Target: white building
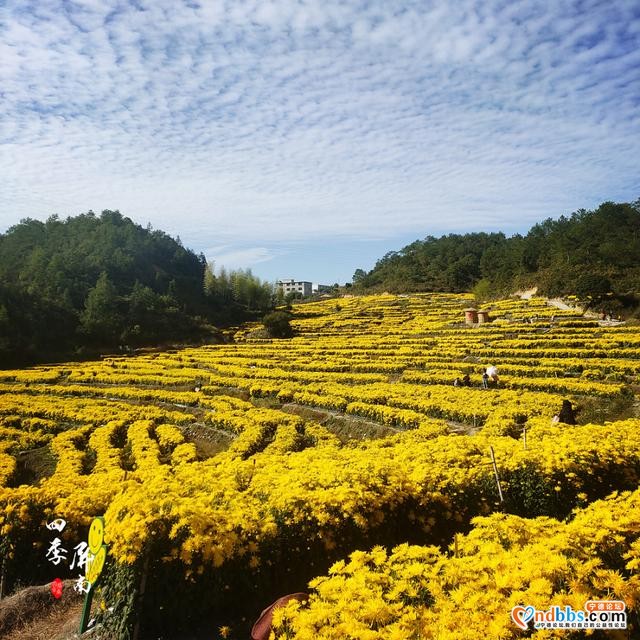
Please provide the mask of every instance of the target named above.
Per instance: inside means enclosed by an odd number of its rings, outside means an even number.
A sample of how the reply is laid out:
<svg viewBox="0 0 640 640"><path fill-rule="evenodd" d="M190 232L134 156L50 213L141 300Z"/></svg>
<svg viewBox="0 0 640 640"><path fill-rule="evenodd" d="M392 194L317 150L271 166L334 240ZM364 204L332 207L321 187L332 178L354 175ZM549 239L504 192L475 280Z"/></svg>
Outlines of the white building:
<svg viewBox="0 0 640 640"><path fill-rule="evenodd" d="M312 283L305 281L296 281L292 279L288 279L286 280L281 280L277 281L277 287L280 288L285 296L290 293L298 293L305 297L312 296Z"/></svg>

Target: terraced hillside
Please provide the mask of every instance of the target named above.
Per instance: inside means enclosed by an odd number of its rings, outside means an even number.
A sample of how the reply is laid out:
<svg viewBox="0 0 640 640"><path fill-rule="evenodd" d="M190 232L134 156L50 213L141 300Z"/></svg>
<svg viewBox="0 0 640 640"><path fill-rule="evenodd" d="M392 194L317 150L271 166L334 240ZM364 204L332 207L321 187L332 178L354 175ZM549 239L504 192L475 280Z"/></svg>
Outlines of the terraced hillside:
<svg viewBox="0 0 640 640"><path fill-rule="evenodd" d="M111 637L127 637L137 622L143 637L213 637L222 626L224 636L246 638L250 624L267 604L284 593L304 590L314 577L309 606L282 610L276 618L276 638L516 638L522 633L509 618L510 607L523 602L543 608L563 602L582 607L586 597L612 596L627 601L631 624L637 620L640 513L640 432L634 394L640 370L640 333L635 326L603 326L576 311L553 308L542 299L504 301L491 306L491 324L464 326L462 311L471 301L460 295L433 294L332 299L294 307L294 339L259 340L252 326L241 329L232 344L0 372L0 527L5 587L52 580L54 568L45 556L48 533L45 524L57 517L68 521L62 537L70 549L85 536L92 517L104 513L110 561L100 591L99 625ZM566 397L581 408L577 426L551 422ZM498 385L482 389L481 373L489 364L499 367ZM467 374L470 386L452 386Z"/></svg>

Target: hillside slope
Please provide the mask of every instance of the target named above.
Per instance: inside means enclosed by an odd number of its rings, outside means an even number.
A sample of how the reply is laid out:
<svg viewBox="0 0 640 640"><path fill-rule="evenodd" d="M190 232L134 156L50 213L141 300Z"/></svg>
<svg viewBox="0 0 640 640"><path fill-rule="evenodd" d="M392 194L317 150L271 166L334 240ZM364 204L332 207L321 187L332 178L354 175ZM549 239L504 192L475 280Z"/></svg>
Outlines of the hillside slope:
<svg viewBox="0 0 640 640"><path fill-rule="evenodd" d="M217 627L232 626L230 638L245 639L252 622L269 603L286 593L311 590L312 606L301 618L299 635L280 627L278 638L361 637L332 634L332 628L370 628L366 638L431 636L446 622L454 638L478 637L489 610L497 637L519 638L507 612L516 603L584 605L585 595L624 598L636 617L640 587L636 577L640 513L637 493L599 502L614 491L636 490L640 479L640 420L634 416L634 389L640 378L640 339L634 326L602 326L573 309L559 310L540 298L503 300L491 306L491 324L464 325L465 294L351 297L296 306L292 323L297 333L291 340L257 338L249 325L239 332L235 343L0 372L0 516L7 588L78 576L66 563L55 567L45 555L52 536L44 524L54 517L65 518L64 542L69 551L86 536L91 517L105 514L109 562L96 604L106 602L100 621L109 638L126 638L139 616L143 637L213 638ZM322 588L317 576L331 576L326 585L366 586L352 604ZM581 407L576 426L551 422L565 398ZM480 374L490 363L499 368L499 381L485 389ZM450 615L456 593L465 593L464 623ZM630 526L609 538L609 528L617 529L622 513ZM569 553L581 535L586 542L579 557ZM308 406L309 412L288 413L291 404ZM374 546L401 548L391 555ZM497 488L492 453L502 483ZM537 556L549 539L554 548ZM451 591L437 581L446 574ZM467 374L469 384L451 384ZM414 575L413 558L424 571Z"/></svg>
<svg viewBox="0 0 640 640"><path fill-rule="evenodd" d="M631 296L640 293L640 200L633 203L606 202L594 211L579 210L568 217L561 216L558 220L548 219L532 227L525 236L517 235L508 238L502 233L473 233L436 238L431 236L386 254L368 274L359 269L354 275L354 285L358 291L468 291L474 288L483 296L504 293L536 285L541 294L552 296L563 295L576 295L597 304L605 300L610 307L617 295L618 305L632 303Z"/></svg>
<svg viewBox="0 0 640 640"><path fill-rule="evenodd" d="M63 220L54 215L45 222L27 219L0 235L0 362L43 361L61 354L76 355L101 349L112 350L122 345L129 347L195 339L207 331L203 321L220 318L245 320L247 310L265 310L271 306L272 289L246 271L214 276L203 255L197 255L163 232L141 227L116 211L104 211L99 216L92 212Z"/></svg>

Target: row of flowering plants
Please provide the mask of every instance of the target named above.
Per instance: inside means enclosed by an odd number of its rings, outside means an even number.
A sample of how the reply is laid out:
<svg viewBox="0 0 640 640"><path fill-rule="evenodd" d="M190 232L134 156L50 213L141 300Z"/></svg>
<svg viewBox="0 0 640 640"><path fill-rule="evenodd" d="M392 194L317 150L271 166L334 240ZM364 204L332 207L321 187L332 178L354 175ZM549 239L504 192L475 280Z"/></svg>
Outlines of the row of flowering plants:
<svg viewBox="0 0 640 640"><path fill-rule="evenodd" d="M293 539L323 546L328 557L347 552L352 544L363 536L372 543L399 543L406 537L441 543L476 516L500 508L488 448L494 449L505 501L502 508L524 515L566 516L571 508L605 495L613 489L636 486L640 477L640 424L637 419L618 423L605 433L596 424L571 429L549 425L546 420L531 425L527 450L519 440L496 436L448 436L442 424L419 428L382 440L346 447L327 435L324 439L300 423L279 426L266 423L244 430L227 452L205 461L197 461L190 443L180 443L177 431L146 421L109 423L97 428L83 427L63 432L52 441L60 461L54 475L36 487L5 488L1 493L3 534L11 543L12 552L37 541L45 520L59 514L69 522L69 535L77 535L88 525L89 513L105 512L111 557L119 564L133 566L152 549L162 548L164 561L190 578L242 561L247 571L268 565L275 550L286 546L293 568L305 564L306 551L304 546L288 547ZM96 461L90 473L83 467L87 448L96 452ZM122 449L129 446L132 462L129 472L121 467ZM119 447L118 434L124 431L127 441ZM161 448L174 453L166 460ZM191 446L191 455L178 449Z"/></svg>
<svg viewBox="0 0 640 640"><path fill-rule="evenodd" d="M640 477L640 424L637 419L570 427L550 421L564 398L598 397L604 402L630 394L622 380L605 380L605 375L637 376L637 341L626 327L598 327L572 311L561 315L541 301L509 301L495 307L495 325L464 327L462 309L471 302L464 296L440 294L404 297L387 295L333 300L303 306L292 322L298 333L292 340L252 340L250 327L240 332L238 343L5 372L0 377L0 545L9 582L41 580L43 526L55 516L67 520L63 543L84 537L91 517L104 513L110 561L112 611L102 622L114 638L130 633L136 592L145 583L147 610L169 629L172 618L193 625L198 615L233 622L258 612L277 589L304 590L307 580L327 572L330 562L376 545L419 544L417 553L444 563L427 546L448 544L457 532L468 530L472 518L498 511L520 517L562 518L615 490L635 489ZM374 421L389 427L384 438L348 442L331 431L336 416L348 425L350 419ZM37 456L43 449L55 459L54 469L22 484L25 451ZM415 620L432 614L418 611L418 604L433 605L434 592L424 601L402 582L389 586ZM376 604L361 603L370 633L391 633L392 612L375 613ZM491 363L501 369L498 387L480 389L479 373ZM284 620L278 633L307 633L296 616ZM316 601L329 616L321 634L343 615L320 598ZM225 441L211 454L202 441L222 435ZM453 386L451 377L471 373L472 386ZM163 586L179 579L182 594L169 597ZM562 376L567 369L590 373L575 379ZM451 435L452 426L465 428L471 435ZM323 410L309 414L290 404ZM431 627L420 621L418 634ZM144 624L154 624L147 612Z"/></svg>
<svg viewBox="0 0 640 640"><path fill-rule="evenodd" d="M613 496L577 511L573 520L567 523L545 518L528 519L502 514L476 518L468 535L459 535L446 552L436 547L402 544L390 550L376 546L370 551L357 551L332 566L326 575L312 580L308 603L293 602L275 612L274 620L275 640L337 640L343 638L386 638L392 640L411 638L436 638L444 640L474 640L478 638L516 639L530 635L515 625L510 615L512 608L525 604L544 612L558 606L563 612L568 605L575 611L583 610L588 600L623 601L629 609L628 631L608 632L623 637L636 632L640 597L640 490ZM537 631L536 637L579 637L567 629Z"/></svg>

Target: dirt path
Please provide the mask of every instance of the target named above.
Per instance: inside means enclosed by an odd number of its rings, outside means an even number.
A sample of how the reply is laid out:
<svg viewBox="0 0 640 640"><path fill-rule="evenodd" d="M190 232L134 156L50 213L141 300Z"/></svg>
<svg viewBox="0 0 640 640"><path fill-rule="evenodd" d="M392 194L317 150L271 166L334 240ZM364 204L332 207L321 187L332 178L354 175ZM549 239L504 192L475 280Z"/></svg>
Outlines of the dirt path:
<svg viewBox="0 0 640 640"><path fill-rule="evenodd" d="M559 298L554 298L547 301L548 304L562 310L575 310L582 311L584 318L597 319L599 326L617 326L625 323L621 321L612 319L610 320L601 320L601 314L591 310L584 310L579 306L573 306L569 305Z"/></svg>
<svg viewBox="0 0 640 640"><path fill-rule="evenodd" d="M538 290L537 286L527 290L521 291L516 291L513 295L518 295L521 299L525 299L526 300L530 299L535 295L536 295Z"/></svg>
<svg viewBox="0 0 640 640"><path fill-rule="evenodd" d="M280 407L281 410L311 420L325 427L344 441L359 439L381 438L409 430L385 425L356 416L314 406L310 406L293 403L288 403ZM470 424L452 421L446 421L450 433L454 435L473 435L481 429Z"/></svg>
<svg viewBox="0 0 640 640"><path fill-rule="evenodd" d="M344 441L359 439L380 438L398 433L404 430L388 426L356 416L350 415L316 406L309 406L296 403L287 403L278 408L283 411L316 422L330 431Z"/></svg>
<svg viewBox="0 0 640 640"><path fill-rule="evenodd" d="M578 307L569 305L559 298L555 298L553 299L548 299L547 302L548 305L553 306L561 310L569 311L570 310L575 310L577 309L581 311L583 310Z"/></svg>
<svg viewBox="0 0 640 640"><path fill-rule="evenodd" d="M447 421L447 425L449 428L449 432L454 435L475 435L480 431L482 427L478 426L474 426L469 424L452 421Z"/></svg>

